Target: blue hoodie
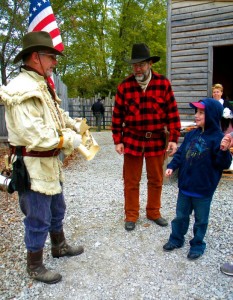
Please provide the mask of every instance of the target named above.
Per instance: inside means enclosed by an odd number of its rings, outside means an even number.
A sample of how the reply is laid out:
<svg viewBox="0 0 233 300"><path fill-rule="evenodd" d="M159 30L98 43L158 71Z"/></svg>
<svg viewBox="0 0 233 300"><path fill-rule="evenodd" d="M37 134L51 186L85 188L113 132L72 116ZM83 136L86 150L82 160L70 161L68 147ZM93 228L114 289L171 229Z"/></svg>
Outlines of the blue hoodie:
<svg viewBox="0 0 233 300"><path fill-rule="evenodd" d="M223 111L222 105L217 101L211 98L207 98L202 100L205 105L205 122L204 131L200 128L195 129L186 134L183 142L174 156L172 160L168 165L167 168L174 170L179 169L178 176L178 185L179 189L186 192L203 196L212 196L216 189L221 177L223 170L229 168L231 164L232 158L231 154L229 150L225 151L220 150L220 143L224 135L221 130L220 123Z"/></svg>

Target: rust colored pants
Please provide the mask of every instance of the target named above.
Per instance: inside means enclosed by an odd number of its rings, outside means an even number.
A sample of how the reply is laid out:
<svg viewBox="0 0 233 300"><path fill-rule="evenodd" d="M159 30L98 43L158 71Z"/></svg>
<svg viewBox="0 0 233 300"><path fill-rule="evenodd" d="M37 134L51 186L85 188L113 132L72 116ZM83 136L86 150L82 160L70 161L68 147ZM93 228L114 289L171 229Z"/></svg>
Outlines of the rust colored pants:
<svg viewBox="0 0 233 300"><path fill-rule="evenodd" d="M134 156L129 154L125 154L124 157L123 173L124 183L125 209L125 221L129 221L136 222L139 216L139 211L140 207L139 200L139 189L142 171L144 156ZM145 158L146 165L147 179L147 201L146 212L147 218L153 220L161 217L160 213L161 201L161 197L163 178L163 171L164 155L159 156L149 157Z"/></svg>

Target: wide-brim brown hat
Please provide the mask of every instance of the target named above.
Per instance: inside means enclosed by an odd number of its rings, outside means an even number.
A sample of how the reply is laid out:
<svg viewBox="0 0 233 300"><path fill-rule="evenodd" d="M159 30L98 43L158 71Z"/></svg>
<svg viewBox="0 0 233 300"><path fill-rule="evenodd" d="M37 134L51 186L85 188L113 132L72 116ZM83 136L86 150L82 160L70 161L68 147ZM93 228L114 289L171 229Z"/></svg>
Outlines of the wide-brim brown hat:
<svg viewBox="0 0 233 300"><path fill-rule="evenodd" d="M33 52L37 52L41 50L47 50L52 54L64 56L61 52L55 49L53 45L52 39L49 33L45 31L33 31L35 32L30 32L26 34L23 38L22 43L23 41L23 48L16 56L13 62L15 64L20 61L25 54L28 54Z"/></svg>
<svg viewBox="0 0 233 300"><path fill-rule="evenodd" d="M160 59L160 57L158 56L150 56L150 51L147 45L143 43L138 43L140 44L134 44L132 48L131 60L124 60L128 63L131 64L138 63L143 61L150 60L154 63L159 61Z"/></svg>

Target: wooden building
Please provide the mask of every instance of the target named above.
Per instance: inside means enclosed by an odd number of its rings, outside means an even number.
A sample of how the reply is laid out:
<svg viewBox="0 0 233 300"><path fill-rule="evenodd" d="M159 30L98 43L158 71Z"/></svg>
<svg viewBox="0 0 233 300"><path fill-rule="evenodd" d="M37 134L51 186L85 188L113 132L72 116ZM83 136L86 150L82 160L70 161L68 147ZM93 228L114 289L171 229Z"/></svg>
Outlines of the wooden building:
<svg viewBox="0 0 233 300"><path fill-rule="evenodd" d="M188 103L192 101L198 101L199 99L212 96L211 86L216 83L221 83L224 88L224 93L223 98L233 100L233 1L212 1L208 0L198 1L190 1L168 0L167 35L167 76L171 81L179 109L184 112L189 108Z"/></svg>

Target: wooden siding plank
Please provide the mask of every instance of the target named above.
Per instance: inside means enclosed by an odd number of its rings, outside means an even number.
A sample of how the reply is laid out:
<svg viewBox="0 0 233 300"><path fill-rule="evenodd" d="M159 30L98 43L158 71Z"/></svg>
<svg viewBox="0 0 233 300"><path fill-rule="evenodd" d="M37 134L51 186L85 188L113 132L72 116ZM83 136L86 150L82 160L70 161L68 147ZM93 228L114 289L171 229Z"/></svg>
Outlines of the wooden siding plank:
<svg viewBox="0 0 233 300"><path fill-rule="evenodd" d="M224 26L230 24L232 24L232 11L229 12L222 15L222 14L210 16L208 17L199 17L190 19L186 19L182 20L172 21L172 32L177 31L185 31L189 29L193 29L192 30L196 29L203 24L205 24L209 26L209 27L220 26L220 25Z"/></svg>
<svg viewBox="0 0 233 300"><path fill-rule="evenodd" d="M223 0L217 0L219 1L211 0L204 1L198 0L191 1L181 0L175 0L177 1L172 1L172 8L175 12L178 8L179 9L187 7L207 4L215 2L217 2L219 6L224 5L226 4L224 3L230 4L233 2L233 0L227 0L229 1ZM219 3L221 2L225 2L223 3Z"/></svg>
<svg viewBox="0 0 233 300"><path fill-rule="evenodd" d="M189 73L187 74L202 73L206 73L207 71L207 67L203 67L201 68L186 68L172 69L172 74L184 74Z"/></svg>
<svg viewBox="0 0 233 300"><path fill-rule="evenodd" d="M184 80L182 79L178 80L176 79L172 79L171 81L173 86L174 85L190 85L190 87L194 85L205 84L207 85L207 80L205 79L195 79L195 80L192 78L188 78Z"/></svg>
<svg viewBox="0 0 233 300"><path fill-rule="evenodd" d="M210 1L189 1L179 0L175 0L177 1L172 1L172 10L176 11L177 9L193 6L202 4L207 3L212 3L212 1L208 0Z"/></svg>
<svg viewBox="0 0 233 300"><path fill-rule="evenodd" d="M201 99L202 99L206 98L206 94L204 97L196 94L193 96L187 95L183 96L179 96L175 94L175 98L178 104L179 103L184 105L188 105L188 103L200 100Z"/></svg>
<svg viewBox="0 0 233 300"><path fill-rule="evenodd" d="M207 73L193 73L191 74L172 74L172 78L173 82L175 80L183 79L184 80L192 78L193 79L207 79Z"/></svg>
<svg viewBox="0 0 233 300"><path fill-rule="evenodd" d="M211 44L213 46L223 46L232 45L233 43L233 38L224 39L224 37L222 40L210 41L208 45L205 41L193 43L191 44L187 43L172 45L172 49L171 47L172 52L175 51L189 49L194 49L205 48L209 45Z"/></svg>
<svg viewBox="0 0 233 300"><path fill-rule="evenodd" d="M186 114L194 114L194 112L193 108L190 107L188 102L185 107L181 107L180 104L178 108L179 112L179 113Z"/></svg>
<svg viewBox="0 0 233 300"><path fill-rule="evenodd" d="M173 62L172 67L172 69L177 69L187 67L201 67L206 66L206 62L202 61L196 61L192 62Z"/></svg>
<svg viewBox="0 0 233 300"><path fill-rule="evenodd" d="M189 97L194 96L195 98L198 93L199 97L207 97L207 95L206 91L190 91L189 93ZM178 91L174 94L177 96L183 97L187 95L187 94L186 90L185 92L178 92Z"/></svg>
<svg viewBox="0 0 233 300"><path fill-rule="evenodd" d="M186 97L179 97L175 95L175 98L177 102L179 108L179 105L183 104L185 105L189 105L188 103L200 100L200 99L204 99L206 97L199 97L195 95L194 97L184 96Z"/></svg>
<svg viewBox="0 0 233 300"><path fill-rule="evenodd" d="M190 90L195 91L202 91L206 89L206 86L204 85L194 85L190 87L188 86L183 85L175 86L173 83L173 90L174 92L179 91L192 91Z"/></svg>
<svg viewBox="0 0 233 300"><path fill-rule="evenodd" d="M186 92L190 90L195 91L205 91L206 89L206 85L201 84L197 85L199 84L193 84L189 89L189 86L187 85L176 85L175 86L174 81L172 81L173 90L174 92L178 91L182 91Z"/></svg>
<svg viewBox="0 0 233 300"><path fill-rule="evenodd" d="M220 13L219 10L221 10L221 14L222 13L226 13L232 10L233 2L229 3L225 2L219 3L214 2L212 3L195 5L191 5L185 8L176 9L172 10L171 20L173 21L179 19L183 19L190 18L201 17L213 15L217 15Z"/></svg>
<svg viewBox="0 0 233 300"><path fill-rule="evenodd" d="M203 24L202 28L200 30L190 31L183 32L177 33L172 33L172 39L185 38L186 38L193 37L191 38L198 37L206 36L213 35L211 36L220 35L225 35L226 33L230 33L232 38L233 36L233 21L232 19L232 24L228 26L215 28L209 28Z"/></svg>
<svg viewBox="0 0 233 300"><path fill-rule="evenodd" d="M189 55L191 56L176 57L172 57L171 61L174 62L184 62L188 61L186 62L195 61L202 61L200 60L204 61L202 60L206 61L208 58L207 54L205 55L197 55L193 56Z"/></svg>
<svg viewBox="0 0 233 300"><path fill-rule="evenodd" d="M189 103L181 102L179 104L179 109L183 109L181 110L185 109L190 108L189 105Z"/></svg>
<svg viewBox="0 0 233 300"><path fill-rule="evenodd" d="M179 51L173 51L171 55L172 57L179 56L194 55L208 54L208 50L205 48L200 48L198 49L187 49Z"/></svg>
<svg viewBox="0 0 233 300"><path fill-rule="evenodd" d="M207 95L211 97L212 97L212 91L213 75L213 48L212 46L208 46L208 53L209 51L208 58L209 56L208 63L208 74L207 91Z"/></svg>
<svg viewBox="0 0 233 300"><path fill-rule="evenodd" d="M201 42L205 42L207 43L211 42L215 42L223 40L232 40L233 35L231 31L230 33L226 33L222 35L218 35L209 36L205 36L190 38L186 39L188 38L174 39L176 38L172 37L172 43L175 44L193 44Z"/></svg>

